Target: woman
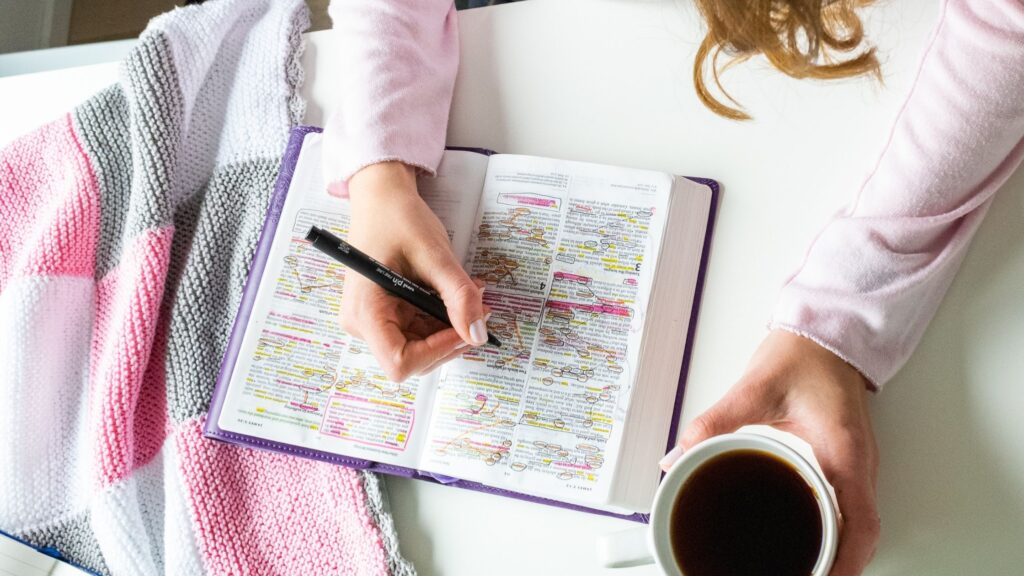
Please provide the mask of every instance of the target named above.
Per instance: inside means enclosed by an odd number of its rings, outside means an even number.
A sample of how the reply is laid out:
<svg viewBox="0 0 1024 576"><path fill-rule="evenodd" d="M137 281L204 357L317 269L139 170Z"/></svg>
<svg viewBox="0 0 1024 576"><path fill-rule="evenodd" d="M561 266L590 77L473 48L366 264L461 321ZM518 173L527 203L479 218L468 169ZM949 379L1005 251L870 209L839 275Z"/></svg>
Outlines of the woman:
<svg viewBox="0 0 1024 576"><path fill-rule="evenodd" d="M880 531L875 492L877 454L867 407L868 395L885 384L909 357L938 306L997 190L1024 158L1024 4L1017 0L943 0L938 26L922 58L917 78L874 169L847 210L827 224L810 248L803 264L782 290L769 333L740 381L714 406L687 427L681 445L662 461L666 467L688 446L747 424L768 423L809 440L836 492L845 523L833 576L859 575L873 555ZM327 181L347 182L353 214L351 241L384 262L419 278L442 294L455 326L429 335L410 331L408 310L366 281L355 277L346 287L342 318L347 329L366 340L379 362L394 380L427 370L486 339L481 291L452 256L444 229L416 193L415 171L432 172L440 160L457 61L457 29L451 1L335 2L331 8L348 71L339 112L327 123ZM742 2L699 2L710 29L701 53L712 60L718 46L740 56L763 54L784 72L799 77L833 77L874 71L873 55L860 48L859 23L852 11L857 1L746 0ZM701 98L718 113L741 118L743 112L721 103L700 83ZM817 58L829 51L854 53L846 62L819 66ZM697 78L704 77L703 59L698 61Z"/></svg>

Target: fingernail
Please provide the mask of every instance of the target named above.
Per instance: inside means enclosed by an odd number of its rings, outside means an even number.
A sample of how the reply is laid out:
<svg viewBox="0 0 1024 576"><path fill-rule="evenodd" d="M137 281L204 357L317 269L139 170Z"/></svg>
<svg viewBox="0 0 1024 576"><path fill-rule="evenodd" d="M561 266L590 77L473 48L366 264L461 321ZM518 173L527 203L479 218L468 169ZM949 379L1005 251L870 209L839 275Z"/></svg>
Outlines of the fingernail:
<svg viewBox="0 0 1024 576"><path fill-rule="evenodd" d="M677 445L664 456L659 461L659 466L663 472L668 472L672 465L683 455L684 451L683 447L681 445Z"/></svg>
<svg viewBox="0 0 1024 576"><path fill-rule="evenodd" d="M453 351L456 351L465 348L470 344L464 341L460 341L453 349Z"/></svg>
<svg viewBox="0 0 1024 576"><path fill-rule="evenodd" d="M349 196L349 192L347 182L343 181L338 181L330 184L327 188L328 194L334 197L347 199Z"/></svg>
<svg viewBox="0 0 1024 576"><path fill-rule="evenodd" d="M470 324L470 335L473 345L484 345L487 341L487 331L484 319L479 319Z"/></svg>

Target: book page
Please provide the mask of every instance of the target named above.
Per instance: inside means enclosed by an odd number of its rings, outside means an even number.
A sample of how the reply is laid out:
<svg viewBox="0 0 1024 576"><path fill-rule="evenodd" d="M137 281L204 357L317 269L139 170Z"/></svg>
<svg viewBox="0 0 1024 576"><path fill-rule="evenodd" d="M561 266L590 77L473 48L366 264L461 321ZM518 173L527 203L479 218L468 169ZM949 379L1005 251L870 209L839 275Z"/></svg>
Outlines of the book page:
<svg viewBox="0 0 1024 576"><path fill-rule="evenodd" d="M345 333L340 326L340 304L347 268L313 248L304 237L313 224L345 238L349 227L348 201L328 194L321 175L321 134L306 135L275 235L218 423L225 430L321 451L404 466L416 466L436 382L436 375L423 376L396 383L388 380L376 364L365 343ZM422 192L448 230L450 238L468 237L487 157L464 152L443 163L449 166L444 178L420 180Z"/></svg>
<svg viewBox="0 0 1024 576"><path fill-rule="evenodd" d="M49 576L54 565L58 562L55 558L48 556L25 544L0 533L0 576ZM78 574L84 574L80 570Z"/></svg>
<svg viewBox="0 0 1024 576"><path fill-rule="evenodd" d="M667 174L529 157L500 155L491 158L472 243L467 256L467 270L487 283L483 301L493 309L488 328L503 341L502 348L479 347L444 367L435 403L422 469L561 500L593 503L607 499L639 356L642 330L672 182Z"/></svg>

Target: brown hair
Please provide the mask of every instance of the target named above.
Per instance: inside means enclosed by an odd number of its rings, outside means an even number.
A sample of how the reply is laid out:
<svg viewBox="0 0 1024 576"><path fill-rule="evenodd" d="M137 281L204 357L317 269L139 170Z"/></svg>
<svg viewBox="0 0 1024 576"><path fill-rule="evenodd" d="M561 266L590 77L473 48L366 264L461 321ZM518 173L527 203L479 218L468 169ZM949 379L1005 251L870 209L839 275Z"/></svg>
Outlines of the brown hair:
<svg viewBox="0 0 1024 576"><path fill-rule="evenodd" d="M855 11L872 0L697 0L697 4L708 26L708 31L696 54L693 73L698 97L711 111L728 118L742 120L751 118L721 85L720 76L728 67L762 53L775 68L794 78L834 79L874 73L880 80L879 64L872 46L861 48L864 36L862 23ZM728 105L711 93L705 78L708 68L716 88L733 106ZM719 63L719 57L724 53L731 58L726 63ZM836 56L852 52L857 52L844 61Z"/></svg>

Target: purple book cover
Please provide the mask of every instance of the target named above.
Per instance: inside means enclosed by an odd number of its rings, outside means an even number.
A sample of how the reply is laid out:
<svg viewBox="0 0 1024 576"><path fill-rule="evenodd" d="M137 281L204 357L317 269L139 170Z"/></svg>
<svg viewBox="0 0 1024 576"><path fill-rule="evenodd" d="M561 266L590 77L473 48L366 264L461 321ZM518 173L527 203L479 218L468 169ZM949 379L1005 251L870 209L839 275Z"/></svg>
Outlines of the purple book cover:
<svg viewBox="0 0 1024 576"><path fill-rule="evenodd" d="M219 427L218 422L225 400L228 386L237 361L243 338L256 298L258 285L266 267L273 239L305 136L310 133L321 132L321 127L299 126L292 130L253 259L240 304L217 379L204 431L207 437L239 445L306 457L359 469L418 479L570 509L647 523L650 514L637 513L626 515L524 494L479 483L403 467L329 453L224 430ZM710 212L700 263L694 300L690 318L666 451L675 444L683 396L707 265L713 227L719 195L719 184L714 180L699 178L688 178L710 188L712 192ZM478 148L448 147L453 150L460 150L492 155L493 151Z"/></svg>

